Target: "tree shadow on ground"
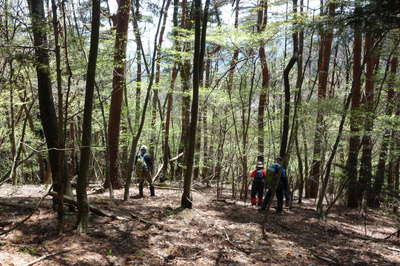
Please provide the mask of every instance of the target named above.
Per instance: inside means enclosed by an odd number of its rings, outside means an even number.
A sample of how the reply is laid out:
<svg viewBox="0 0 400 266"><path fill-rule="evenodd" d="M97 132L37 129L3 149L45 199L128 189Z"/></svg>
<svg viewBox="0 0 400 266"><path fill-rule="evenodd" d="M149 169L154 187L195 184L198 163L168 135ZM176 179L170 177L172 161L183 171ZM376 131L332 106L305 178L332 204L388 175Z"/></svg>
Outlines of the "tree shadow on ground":
<svg viewBox="0 0 400 266"><path fill-rule="evenodd" d="M382 250L366 250L365 247L375 242L375 239L368 239L362 234L350 230L344 227L333 226L329 221L325 222L318 219L318 215L313 209L300 206L296 206L290 210L286 209L284 214L277 215L271 209L266 226L266 230L272 238L286 241L288 245L291 243L300 248L305 249L309 252L311 257L320 264L361 264L370 263L384 265L395 265L396 263L387 258L382 254ZM254 223L261 224L264 219L264 215L249 205L236 204L232 201L228 201L212 201L210 208L219 212L218 216L223 219L236 223ZM353 215L343 215L336 219L345 224L360 223L359 219L353 220ZM400 245L399 240L389 240L379 239L376 241L389 245ZM384 221L383 226L393 226L393 224ZM375 218L371 217L369 222L376 222Z"/></svg>
<svg viewBox="0 0 400 266"><path fill-rule="evenodd" d="M4 236L7 241L21 248L15 252L25 252L35 257L56 252L65 249L69 251L46 259L46 263L62 265L92 265L97 263L106 265L110 265L116 262L124 264L130 261L146 257L145 250L149 248L148 234L141 233L148 229L137 221L132 219L124 222L117 221L106 217L102 217L90 214L89 233L86 235L78 235L75 229L76 221L76 213L66 211L64 230L63 234L57 235L57 218L55 213L51 209L51 199L45 199L42 203L40 208L30 219L8 234ZM4 229L8 228L12 222L16 222L20 221L32 212L33 208L31 206L35 205L39 198L31 197L20 197L16 198L7 198L14 204L7 206L1 206L0 221L11 221ZM17 203L23 203L19 209ZM153 263L157 264L158 260ZM97 202L93 202L95 206Z"/></svg>

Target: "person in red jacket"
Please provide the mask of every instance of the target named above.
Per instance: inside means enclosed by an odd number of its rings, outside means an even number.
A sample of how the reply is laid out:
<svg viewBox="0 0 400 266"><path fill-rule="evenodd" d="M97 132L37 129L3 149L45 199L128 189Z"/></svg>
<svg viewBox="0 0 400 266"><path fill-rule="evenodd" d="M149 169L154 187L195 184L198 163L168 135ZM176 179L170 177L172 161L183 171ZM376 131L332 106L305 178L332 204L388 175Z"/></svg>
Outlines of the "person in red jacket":
<svg viewBox="0 0 400 266"><path fill-rule="evenodd" d="M254 207L254 205L261 206L263 201L263 197L265 184L266 170L264 167L262 162L258 162L256 166L256 170L253 170L249 175L250 178L253 178L251 192L251 203Z"/></svg>

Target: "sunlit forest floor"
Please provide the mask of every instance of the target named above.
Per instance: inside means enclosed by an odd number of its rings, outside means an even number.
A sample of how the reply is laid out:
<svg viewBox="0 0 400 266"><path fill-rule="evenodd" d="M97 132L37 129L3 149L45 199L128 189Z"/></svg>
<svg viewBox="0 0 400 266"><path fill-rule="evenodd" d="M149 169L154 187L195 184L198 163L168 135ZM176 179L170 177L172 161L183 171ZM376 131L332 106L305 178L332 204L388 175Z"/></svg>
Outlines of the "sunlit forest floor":
<svg viewBox="0 0 400 266"><path fill-rule="evenodd" d="M156 198L150 198L146 189L146 197L141 199L130 198L126 203L121 200L123 193L122 189L115 191L115 204L111 206L107 192L98 191L99 186L92 186L89 194L90 204L117 215L118 219L91 215L89 234L82 237L74 232L75 213L67 210L65 234L56 235L56 215L51 209L51 198L47 197L33 216L18 228L6 235L0 236L0 265L24 265L44 256L51 255L33 265L269 265L327 265L331 264L376 265L400 265L400 239L395 235L389 236L398 230L399 223L391 216L376 212L370 212L364 217L360 212L337 209L324 221L319 220L313 208L313 201L305 201L302 205L294 204L292 209L285 209L283 214L271 213L264 237L261 230L263 215L247 203L232 200L227 191L220 201L216 199L216 190L196 188L193 194L194 210L178 210L181 193L180 189L156 188ZM45 187L28 185L15 187L4 185L0 189L0 233L29 215L45 191ZM137 187L132 187L131 194L137 194Z"/></svg>

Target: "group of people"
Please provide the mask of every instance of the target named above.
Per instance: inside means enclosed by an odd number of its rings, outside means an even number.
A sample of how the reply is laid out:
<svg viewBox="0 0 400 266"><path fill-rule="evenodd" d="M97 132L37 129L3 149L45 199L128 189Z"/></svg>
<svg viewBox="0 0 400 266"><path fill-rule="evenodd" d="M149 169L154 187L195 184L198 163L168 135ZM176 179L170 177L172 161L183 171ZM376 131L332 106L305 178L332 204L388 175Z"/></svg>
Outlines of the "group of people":
<svg viewBox="0 0 400 266"><path fill-rule="evenodd" d="M281 213L283 210L283 198L286 197L287 202L290 200L288 184L288 179L286 174L286 170L283 166L282 158L277 157L275 163L266 169L264 167L263 162L259 161L256 165L256 169L249 174L249 177L253 179L251 191L251 204L259 206L261 210L265 210L272 198L274 180L279 182L276 189L276 195L278 204L277 209L277 213ZM135 158L135 169L139 184L139 197L143 197L144 182L148 182L150 191L150 196L155 196L155 189L153 184L154 164L153 157L147 152L148 148L144 145L142 145ZM267 191L264 198L264 192L267 188Z"/></svg>
<svg viewBox="0 0 400 266"><path fill-rule="evenodd" d="M283 162L282 158L278 157L272 165L266 169L264 167L263 162L259 161L256 165L256 169L254 171L250 172L249 177L253 179L252 183L251 194L251 204L259 206L261 210L265 210L272 198L273 188L276 184L274 179L278 182L276 190L277 203L278 203L277 209L277 213L283 213L283 199L285 195L287 202L290 200L290 195L289 191L288 180L286 170L283 166ZM264 192L267 188L267 191L264 198Z"/></svg>

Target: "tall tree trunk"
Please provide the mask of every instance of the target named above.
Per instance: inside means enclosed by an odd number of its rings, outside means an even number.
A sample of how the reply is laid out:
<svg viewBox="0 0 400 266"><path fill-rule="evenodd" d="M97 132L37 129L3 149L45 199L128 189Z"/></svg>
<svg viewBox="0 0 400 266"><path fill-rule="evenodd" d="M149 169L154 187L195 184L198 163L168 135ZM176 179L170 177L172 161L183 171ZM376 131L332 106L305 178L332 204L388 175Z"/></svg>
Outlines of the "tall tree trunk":
<svg viewBox="0 0 400 266"><path fill-rule="evenodd" d="M157 56L157 38L160 31L162 18L164 13L164 9L166 0L163 0L158 23L157 26L152 55L151 60L151 64L150 69L144 57L144 60L147 74L149 75L148 84L146 94L144 101L143 108L139 125L136 135L132 137L130 150L128 159L126 163L126 180L124 188L124 200L128 200L131 181L131 177L132 173L137 149L136 148L140 137L142 132L146 117L148 103L149 101L154 79L155 60ZM138 39L138 44L143 54L143 45L139 34ZM135 18L133 18L134 23L136 28L138 28L137 22Z"/></svg>
<svg viewBox="0 0 400 266"><path fill-rule="evenodd" d="M283 74L284 86L284 97L285 101L284 108L283 125L281 139L280 153L280 157L284 158L284 164L286 169L288 162L288 155L289 151L288 144L289 130L290 108L290 83L289 76L290 72L294 65L297 61L298 57L298 35L297 31L292 33L293 45L293 54L287 65L284 70ZM297 16L297 0L293 0L293 12L296 19ZM293 30L296 31L296 29Z"/></svg>
<svg viewBox="0 0 400 266"><path fill-rule="evenodd" d="M181 115L182 119L181 124L181 136L179 145L178 154L186 151L188 140L187 125L189 125L190 105L190 97L189 93L190 87L189 82L191 65L190 64L190 59L186 59L182 62L180 62L180 71L182 86L182 94ZM187 0L182 0L181 7L182 11L181 18L181 28L188 30L190 30L191 26L189 14L190 14L188 7ZM182 156L178 161L176 169L175 177L179 180L181 179L183 171L183 167L182 166L185 162ZM183 41L182 48L182 52L188 52L190 49L190 43Z"/></svg>
<svg viewBox="0 0 400 266"><path fill-rule="evenodd" d="M352 94L351 104L350 123L350 129L351 135L349 141L349 153L346 165L346 170L349 181L347 195L347 206L350 208L357 208L359 205L361 197L359 184L357 176L358 157L360 140L359 134L360 128L360 111L359 109L361 97L361 55L362 35L358 26L355 26L354 31L353 54L353 71Z"/></svg>
<svg viewBox="0 0 400 266"><path fill-rule="evenodd" d="M323 203L328 185L330 177L330 175L332 164L334 159L341 139L348 108L350 104L351 94L347 97L347 98L345 102L344 108L341 120L339 126L338 133L330 155L327 162L326 167L325 175L323 179L322 180L321 190L319 194L317 206L317 211L320 216L323 216Z"/></svg>
<svg viewBox="0 0 400 266"><path fill-rule="evenodd" d="M209 162L208 145L208 121L207 123L208 115L208 106L205 106L204 110L203 111L203 159L202 178L208 180L209 171L210 167ZM208 58L206 63L205 70L205 87L206 89L210 87L210 74L211 60L212 59Z"/></svg>
<svg viewBox="0 0 400 266"><path fill-rule="evenodd" d="M196 139L195 148L194 163L193 176L193 180L197 180L199 179L200 169L200 160L201 138L201 131L202 111L202 106L200 106L200 108L198 116L198 123L196 135L197 135Z"/></svg>
<svg viewBox="0 0 400 266"><path fill-rule="evenodd" d="M325 29L323 33L321 33L320 61L318 69L318 108L317 113L315 134L314 143L313 157L310 174L308 185L309 185L306 195L307 198L316 198L318 193L319 184L319 180L321 175L322 148L322 142L324 131L324 118L322 105L326 97L327 82L329 69L329 65L331 54L331 49L333 37L333 31L330 27L329 29ZM335 11L335 5L332 1L329 4L329 16L333 18Z"/></svg>
<svg viewBox="0 0 400 266"><path fill-rule="evenodd" d="M52 12L53 16L52 19L54 38L55 45L56 65L57 94L58 96L58 146L59 150L58 159L58 165L60 166L57 173L55 173L59 182L58 201L59 199L58 210L58 231L60 234L63 230L64 216L64 207L63 200L65 187L64 170L64 159L65 155L64 144L64 136L63 99L62 79L61 60L61 50L59 40L59 32L58 28L59 22L58 23L57 5L55 0L51 0L52 8ZM66 36L63 37L66 38Z"/></svg>
<svg viewBox="0 0 400 266"><path fill-rule="evenodd" d="M390 137L390 129L386 128L384 131L383 138L379 154L379 158L377 168L375 175L375 179L373 187L368 196L367 201L368 206L374 208L378 208L380 205L380 196L384 182L385 170L386 161L386 157L388 149ZM385 113L385 115L389 117L392 115L394 106L395 87L396 77L398 63L398 59L395 55L390 62L390 75L388 84L387 103Z"/></svg>
<svg viewBox="0 0 400 266"><path fill-rule="evenodd" d="M87 67L86 82L85 103L82 129L81 154L77 184L77 190L76 188L78 207L79 232L83 233L87 233L89 216L89 206L87 198L87 177L89 169L90 155L91 151L90 151L92 131L92 116L93 100L95 81L98 46L99 38L100 16L100 0L93 0L92 7L91 37L90 42L89 58Z"/></svg>
<svg viewBox="0 0 400 266"><path fill-rule="evenodd" d="M201 0L194 0L194 8L195 30L194 50L193 69L193 90L190 125L188 131L188 145L185 158L186 162L185 166L186 166L184 178L184 188L181 200L181 207L186 208L192 208L191 185L194 156L197 123L198 119L198 110L199 88L204 62L206 35L208 16L208 11L210 0L206 0L203 16L202 18L201 16L202 8ZM201 24L201 17L204 22Z"/></svg>
<svg viewBox="0 0 400 266"><path fill-rule="evenodd" d="M121 122L121 108L123 97L124 86L126 86L125 81L126 58L127 36L129 16L131 0L120 0L118 3L118 9L116 17L116 34L114 52L114 66L112 87L113 87L111 99L108 129L108 156L110 171L110 177L112 187L118 189L122 187L120 180L120 172L118 156L119 152L120 120ZM108 179L103 186L108 187Z"/></svg>
<svg viewBox="0 0 400 266"><path fill-rule="evenodd" d="M261 63L262 81L261 92L259 97L258 112L258 157L264 162L264 122L265 110L268 100L267 94L269 86L270 78L268 67L266 59L265 49L264 46L266 42L262 41L259 50L259 55ZM267 0L261 0L258 9L258 17L257 22L258 26L258 32L261 33L264 31L267 23L267 17L268 5Z"/></svg>
<svg viewBox="0 0 400 266"><path fill-rule="evenodd" d="M140 113L141 93L142 71L142 54L139 42L140 42L140 31L139 27L135 27L139 24L132 21L134 30L136 45L136 79L136 93L135 114L135 130L137 130L139 126L140 120ZM135 0L135 2L136 10L133 9L133 3L132 6L132 12L135 16L136 21L140 21L141 16L140 9L140 0Z"/></svg>
<svg viewBox="0 0 400 266"><path fill-rule="evenodd" d="M162 180L166 179L169 161L171 157L171 153L169 145L169 138L172 107L173 105L173 96L177 74L178 74L177 63L174 62L171 71L171 76L170 87L167 94L167 106L165 118L163 124L163 163L162 176ZM173 21L173 26L172 35L176 38L177 34L176 28L178 27L178 16L179 0L174 0ZM179 50L178 42L174 38L173 49Z"/></svg>
<svg viewBox="0 0 400 266"><path fill-rule="evenodd" d="M36 71L38 83L38 91L40 115L41 122L46 140L46 142L49 152L49 158L51 170L53 174L53 186L55 191L58 191L58 186L59 182L54 174L58 172L58 154L57 149L58 145L57 120L52 91L50 70L48 50L48 45L46 32L46 20L44 16L44 7L43 0L28 0L32 24L32 28L35 50Z"/></svg>
<svg viewBox="0 0 400 266"><path fill-rule="evenodd" d="M155 151L157 146L158 139L156 127L157 111L157 106L159 101L159 97L158 95L160 82L161 72L160 62L161 60L161 51L165 29L166 23L168 16L168 11L171 0L167 0L166 4L160 33L158 43L157 50L158 48L156 63L155 84L155 88L153 88L152 111L151 127L153 130L151 131L150 148L150 152L153 156L154 161L156 161L156 155ZM162 117L159 118L162 120Z"/></svg>
<svg viewBox="0 0 400 266"><path fill-rule="evenodd" d="M365 101L363 104L364 128L365 133L362 139L362 153L360 163L359 177L360 187L360 193L364 193L370 186L372 179L372 152L373 144L371 136L373 130L374 124L374 104L375 106L374 97L374 68L377 63L378 59L374 50L373 52L374 39L371 35L371 33L367 33L365 39L366 71L365 94Z"/></svg>

